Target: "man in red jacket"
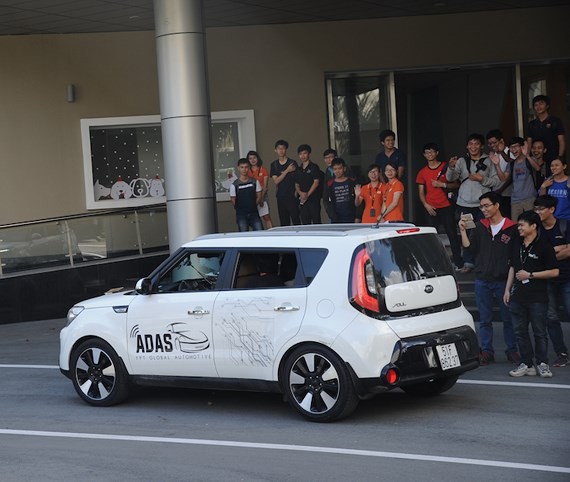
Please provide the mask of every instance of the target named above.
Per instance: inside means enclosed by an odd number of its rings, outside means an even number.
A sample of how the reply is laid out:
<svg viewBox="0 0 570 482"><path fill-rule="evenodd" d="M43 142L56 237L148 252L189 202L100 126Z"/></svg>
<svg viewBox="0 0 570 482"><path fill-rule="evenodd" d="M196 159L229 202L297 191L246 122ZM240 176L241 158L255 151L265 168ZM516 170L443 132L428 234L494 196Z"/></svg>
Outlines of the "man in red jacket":
<svg viewBox="0 0 570 482"><path fill-rule="evenodd" d="M480 350L480 365L487 365L495 361L493 342L493 300L497 299L503 324L503 332L506 345L506 354L509 361L519 364L520 358L509 310L503 301L503 296L510 265L509 264L513 242L517 234L517 224L510 219L503 217L500 210L500 195L493 192L487 192L479 197L479 205L484 217L468 235L465 221L461 220L459 226L463 247L470 250L475 259L475 289L476 301L480 316L479 324Z"/></svg>

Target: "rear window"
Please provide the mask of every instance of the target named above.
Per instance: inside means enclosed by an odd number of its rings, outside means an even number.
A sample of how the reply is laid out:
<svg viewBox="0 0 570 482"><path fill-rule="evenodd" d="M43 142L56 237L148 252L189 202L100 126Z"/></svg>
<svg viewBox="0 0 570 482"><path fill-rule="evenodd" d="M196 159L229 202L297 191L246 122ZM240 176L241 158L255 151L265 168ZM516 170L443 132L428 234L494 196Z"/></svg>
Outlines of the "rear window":
<svg viewBox="0 0 570 482"><path fill-rule="evenodd" d="M374 267L375 277L381 287L427 278L455 274L449 257L437 235L433 234L420 234L376 240L367 244L367 250Z"/></svg>

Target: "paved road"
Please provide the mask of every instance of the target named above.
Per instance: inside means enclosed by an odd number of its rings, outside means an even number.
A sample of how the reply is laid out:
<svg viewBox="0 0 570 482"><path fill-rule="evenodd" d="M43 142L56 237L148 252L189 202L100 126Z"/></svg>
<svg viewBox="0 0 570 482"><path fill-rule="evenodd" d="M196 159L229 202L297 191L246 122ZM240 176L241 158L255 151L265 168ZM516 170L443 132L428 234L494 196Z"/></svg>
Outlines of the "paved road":
<svg viewBox="0 0 570 482"><path fill-rule="evenodd" d="M57 370L58 336L63 320L0 325L0 480L86 480L299 481L443 480L570 481L569 433L570 367L554 369L554 378L547 380L531 377L515 380L506 376L510 366L504 358L492 366L469 372L453 390L433 399L415 399L398 390L361 403L355 414L345 421L329 424L316 424L303 421L278 395L169 389L140 388L131 400L117 407L93 408L78 399L69 381ZM570 328L568 324L563 327L570 341Z"/></svg>

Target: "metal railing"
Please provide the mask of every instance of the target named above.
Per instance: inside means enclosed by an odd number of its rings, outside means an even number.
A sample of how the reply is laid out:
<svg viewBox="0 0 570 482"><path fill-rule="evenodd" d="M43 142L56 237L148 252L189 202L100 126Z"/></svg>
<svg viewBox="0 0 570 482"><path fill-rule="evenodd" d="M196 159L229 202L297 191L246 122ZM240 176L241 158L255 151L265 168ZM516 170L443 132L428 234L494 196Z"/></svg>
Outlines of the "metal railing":
<svg viewBox="0 0 570 482"><path fill-rule="evenodd" d="M28 222L0 225L0 278L31 271L76 266L83 263L101 262L122 257L139 256L150 253L168 251L168 243L166 210L164 206L147 207L108 211L61 217Z"/></svg>

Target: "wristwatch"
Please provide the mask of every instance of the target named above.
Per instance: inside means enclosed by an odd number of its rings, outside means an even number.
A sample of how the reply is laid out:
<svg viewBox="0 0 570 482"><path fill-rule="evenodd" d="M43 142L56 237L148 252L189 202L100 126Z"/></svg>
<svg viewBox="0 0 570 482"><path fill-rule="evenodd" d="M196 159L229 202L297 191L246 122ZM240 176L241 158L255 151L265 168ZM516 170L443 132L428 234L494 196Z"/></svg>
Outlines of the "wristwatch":
<svg viewBox="0 0 570 482"><path fill-rule="evenodd" d="M534 277L534 276L533 272L530 272L529 275L529 279L533 279Z"/></svg>

